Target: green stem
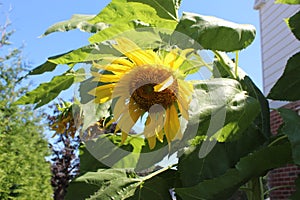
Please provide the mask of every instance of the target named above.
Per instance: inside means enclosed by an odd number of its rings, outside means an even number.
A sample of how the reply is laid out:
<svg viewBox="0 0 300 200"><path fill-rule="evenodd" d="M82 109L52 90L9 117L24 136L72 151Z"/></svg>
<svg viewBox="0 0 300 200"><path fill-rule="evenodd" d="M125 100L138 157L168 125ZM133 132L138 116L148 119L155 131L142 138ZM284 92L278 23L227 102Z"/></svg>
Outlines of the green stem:
<svg viewBox="0 0 300 200"><path fill-rule="evenodd" d="M154 172L148 175L143 178L143 181L145 181L152 178L157 175L172 168L172 167L177 166L177 164L173 164L173 165L168 166Z"/></svg>
<svg viewBox="0 0 300 200"><path fill-rule="evenodd" d="M270 147L279 141L284 139L288 137L287 135L282 135L284 136L279 137L273 141L267 146Z"/></svg>
<svg viewBox="0 0 300 200"><path fill-rule="evenodd" d="M239 51L236 51L235 65L235 71L234 69L235 73L235 75L238 79L238 63L239 59L238 61L239 57L238 59L239 56L238 55Z"/></svg>
<svg viewBox="0 0 300 200"><path fill-rule="evenodd" d="M291 188L295 186L287 185L281 185L283 186L279 186L273 187L270 189L264 192L264 196L265 195L269 193L274 190L276 190L282 188Z"/></svg>

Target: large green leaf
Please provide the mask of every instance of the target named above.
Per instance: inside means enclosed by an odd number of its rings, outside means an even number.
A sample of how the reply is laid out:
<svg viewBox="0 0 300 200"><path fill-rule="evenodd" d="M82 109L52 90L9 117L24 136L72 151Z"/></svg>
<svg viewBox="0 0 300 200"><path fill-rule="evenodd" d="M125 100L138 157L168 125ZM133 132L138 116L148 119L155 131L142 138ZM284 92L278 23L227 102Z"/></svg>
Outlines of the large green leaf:
<svg viewBox="0 0 300 200"><path fill-rule="evenodd" d="M138 177L134 171L127 169L100 169L95 172L88 172L77 178L73 180L68 188L67 193L66 200L71 199L99 199L103 200L118 199L143 200L149 200L153 199L162 200L172 199L169 191L173 186L168 179L170 179L174 182L174 176L168 177L170 175L174 175L174 171L163 169L154 177L151 173L147 176L143 177Z"/></svg>
<svg viewBox="0 0 300 200"><path fill-rule="evenodd" d="M74 14L71 19L65 21L59 22L55 24L48 28L42 36L42 37L50 34L56 32L64 32L69 31L74 29L78 29L84 32L95 33L108 27L108 25L104 23L100 23L94 24L89 23L88 21L95 17L97 15L90 15Z"/></svg>
<svg viewBox="0 0 300 200"><path fill-rule="evenodd" d="M175 19L167 19L159 17L158 12L154 9L158 7L157 6L154 8L149 5L141 3L133 2L128 2L125 0L114 0L103 9L96 17L89 21L89 22L93 24L102 23L107 23L110 27L96 33L90 38L90 42L101 42L105 40L110 39L115 36L124 32L138 28L145 27L157 27L170 29L174 29L177 23ZM159 12L160 14L163 12ZM152 3L149 4L153 5Z"/></svg>
<svg viewBox="0 0 300 200"><path fill-rule="evenodd" d="M275 3L286 4L300 4L300 0L276 0Z"/></svg>
<svg viewBox="0 0 300 200"><path fill-rule="evenodd" d="M178 24L175 30L181 33L185 34L190 37L196 41L205 49L217 50L229 52L231 51L240 50L245 48L252 43L255 37L255 30L254 26L246 24L238 24L214 17L210 16L205 16L192 13L184 13Z"/></svg>
<svg viewBox="0 0 300 200"><path fill-rule="evenodd" d="M290 145L287 143L283 145L274 146L270 147L266 147L260 150L242 158L236 165L235 167L228 170L225 174L212 179L205 180L191 187L181 188L175 188L176 194L180 196L183 200L214 200L216 199L221 200L230 198L237 189L244 184L254 177L258 177L263 175L269 170L278 167L286 165L288 163L292 163Z"/></svg>
<svg viewBox="0 0 300 200"><path fill-rule="evenodd" d="M260 131L255 125L251 125L243 134L243 136L238 140L230 142L220 143L215 144L214 148L210 151L206 157L200 157L199 155L202 143L198 144L196 148L192 147L182 155L179 159L178 169L180 173L180 179L182 182L183 187L189 187L195 185L204 180L209 179L215 178L225 173L229 168L233 167L238 162L240 158L244 156L258 148L266 141L264 137L260 132Z"/></svg>
<svg viewBox="0 0 300 200"><path fill-rule="evenodd" d="M299 165L300 165L300 133L299 135L300 127L300 116L295 112L291 110L283 108L278 109L278 110L282 118L284 123L282 127L280 129L280 133L286 134L291 144L294 162Z"/></svg>
<svg viewBox="0 0 300 200"><path fill-rule="evenodd" d="M300 22L299 24L300 18L300 11L297 12L297 13L287 20L287 23L289 27L297 39L300 40Z"/></svg>
<svg viewBox="0 0 300 200"><path fill-rule="evenodd" d="M77 63L89 63L93 61L98 60L104 59L108 57L120 56L120 53L112 47L109 41L108 42L102 43L96 43L82 47L78 49L59 55L48 58L46 62L32 70L28 75L36 75L41 74L45 72L51 71L55 69L57 65L62 64L66 64L71 66Z"/></svg>
<svg viewBox="0 0 300 200"><path fill-rule="evenodd" d="M44 83L40 84L37 88L27 93L16 101L15 104L36 104L35 108L41 107L42 106L46 104L55 98L59 95L61 91L68 89L74 82L75 81L76 73L82 73L82 69L75 72L69 71L61 75L53 77L53 79L49 82Z"/></svg>
<svg viewBox="0 0 300 200"><path fill-rule="evenodd" d="M300 90L299 92L300 84L300 78L299 80L300 74L300 52L298 52L298 53L292 56L288 61L285 69L282 76L279 79L275 84L271 90L267 97L274 100L293 101L300 100Z"/></svg>
<svg viewBox="0 0 300 200"><path fill-rule="evenodd" d="M134 172L123 169L100 169L96 172L89 172L77 178L72 181L68 188L67 194L65 198L66 200L70 199L99 199L103 200L120 199L125 199L131 196L133 196L136 189L139 186L143 183L139 178L135 178Z"/></svg>
<svg viewBox="0 0 300 200"><path fill-rule="evenodd" d="M206 81L197 81L194 85L194 90L195 90L193 99L190 105L190 118L185 135L191 135L190 131L195 130L195 126L199 126L198 131L198 135L206 135L211 139L215 139L220 142L223 142L229 139L233 139L249 127L259 112L260 108L258 101L255 98L248 96L246 92L242 90L241 86L238 81L231 79L217 78Z"/></svg>
<svg viewBox="0 0 300 200"><path fill-rule="evenodd" d="M182 0L128 0L128 2L138 2L143 3L149 5L155 9L159 17L173 20L177 20L178 18L178 11L181 1Z"/></svg>

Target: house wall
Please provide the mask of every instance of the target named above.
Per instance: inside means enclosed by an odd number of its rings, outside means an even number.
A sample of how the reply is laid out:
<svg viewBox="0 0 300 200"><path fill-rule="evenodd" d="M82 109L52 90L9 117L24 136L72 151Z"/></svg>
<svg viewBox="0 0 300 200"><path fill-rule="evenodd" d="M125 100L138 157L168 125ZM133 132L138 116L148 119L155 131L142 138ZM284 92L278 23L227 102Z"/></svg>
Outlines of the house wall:
<svg viewBox="0 0 300 200"><path fill-rule="evenodd" d="M300 42L295 37L285 23L284 19L293 16L296 12L300 10L300 5L293 5L275 4L273 0L256 0L253 8L259 10L260 21L261 43L263 86L264 93L266 96L283 72L288 59L297 52L300 52ZM268 175L268 188L273 189L269 194L271 200L278 200L289 199L290 195L295 191L295 186L294 182L300 173L300 168L294 165L287 165L287 166L270 171ZM270 121L271 131L273 134L277 134L279 128L282 123L282 120L279 114L275 110L270 113ZM288 102L270 101L270 107L273 108L283 107L294 110L299 112L300 105L300 101L292 102Z"/></svg>
<svg viewBox="0 0 300 200"><path fill-rule="evenodd" d="M284 20L285 19L290 17L298 11L300 10L300 5L295 5L275 4L273 0L256 0L254 8L259 10L260 22L261 42L261 46L263 78L263 90L265 95L267 95L280 76L282 75L283 71L288 59L297 52L300 51L300 43L291 32ZM281 106L286 103L271 102L270 103L270 107L276 108Z"/></svg>

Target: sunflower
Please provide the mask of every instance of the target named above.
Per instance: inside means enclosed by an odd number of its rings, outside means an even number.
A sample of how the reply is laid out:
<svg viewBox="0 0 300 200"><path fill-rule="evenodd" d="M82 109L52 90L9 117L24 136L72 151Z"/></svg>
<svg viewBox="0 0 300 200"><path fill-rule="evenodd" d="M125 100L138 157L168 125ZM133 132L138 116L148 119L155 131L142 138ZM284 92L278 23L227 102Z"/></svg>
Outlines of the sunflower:
<svg viewBox="0 0 300 200"><path fill-rule="evenodd" d="M182 138L180 119L181 116L187 120L189 116L188 109L193 91L192 84L184 80L184 76L181 67L186 59L186 55L192 51L191 49L179 50L181 49L173 49L162 56L158 53L151 50L143 50L130 40L125 38L117 38L113 47L125 56L111 60L110 64L104 65L94 64L94 66L103 70L111 72L105 74L93 73L94 81L104 83L88 92L95 97L95 103L103 103L111 99L115 99L116 101L113 111L114 122L117 122L117 129L122 131L122 142L126 139L128 134L139 118L147 114L143 133L147 139L151 150L155 147L157 138L162 143L164 134L169 144L173 140Z"/></svg>

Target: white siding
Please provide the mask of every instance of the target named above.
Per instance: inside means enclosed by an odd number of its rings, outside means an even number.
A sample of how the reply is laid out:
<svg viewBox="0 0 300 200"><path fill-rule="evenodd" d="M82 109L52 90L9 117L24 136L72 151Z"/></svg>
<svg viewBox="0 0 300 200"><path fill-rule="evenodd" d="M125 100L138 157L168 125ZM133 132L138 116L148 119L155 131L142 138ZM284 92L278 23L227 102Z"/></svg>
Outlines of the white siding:
<svg viewBox="0 0 300 200"><path fill-rule="evenodd" d="M287 60L294 54L300 50L300 43L294 36L288 28L284 20L285 19L290 17L294 14L300 9L299 5L294 5L274 4L274 0L267 0L264 6L260 7L260 14L261 44L263 75L263 89L266 96L277 80L282 74L286 64ZM271 107L277 107L275 102L271 102Z"/></svg>

